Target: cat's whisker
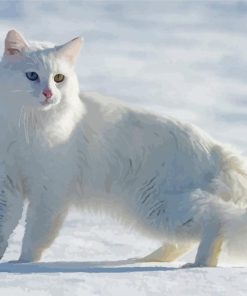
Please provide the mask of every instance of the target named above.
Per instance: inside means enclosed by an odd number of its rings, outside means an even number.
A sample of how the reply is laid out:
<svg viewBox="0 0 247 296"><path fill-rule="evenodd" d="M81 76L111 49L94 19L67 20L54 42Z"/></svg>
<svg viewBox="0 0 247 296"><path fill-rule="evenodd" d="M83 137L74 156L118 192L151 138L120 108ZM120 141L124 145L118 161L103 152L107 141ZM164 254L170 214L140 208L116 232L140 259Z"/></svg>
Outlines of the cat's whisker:
<svg viewBox="0 0 247 296"><path fill-rule="evenodd" d="M21 120L23 115L24 107L25 106L22 106L20 112L18 124L19 128L21 127Z"/></svg>
<svg viewBox="0 0 247 296"><path fill-rule="evenodd" d="M28 143L30 143L30 135L32 127L32 123L31 110L28 112L27 113L27 125L28 139Z"/></svg>
<svg viewBox="0 0 247 296"><path fill-rule="evenodd" d="M32 112L30 111L32 111L31 109L28 113L28 118L27 116L28 120L28 132L29 142L30 140L30 136L31 130L29 129L32 129Z"/></svg>
<svg viewBox="0 0 247 296"><path fill-rule="evenodd" d="M30 113L31 124L31 128L34 128L33 113L33 108L31 108Z"/></svg>
<svg viewBox="0 0 247 296"><path fill-rule="evenodd" d="M32 126L33 129L36 129L36 124L34 110L32 107L31 112Z"/></svg>
<svg viewBox="0 0 247 296"><path fill-rule="evenodd" d="M23 105L20 112L19 121L19 127L20 129L22 125L23 126L25 138L27 144L29 144L29 139L28 122L28 116L26 111L25 110L24 106Z"/></svg>
<svg viewBox="0 0 247 296"><path fill-rule="evenodd" d="M28 119L27 114L28 113L24 112L24 131L26 143L29 144L29 140L28 127Z"/></svg>

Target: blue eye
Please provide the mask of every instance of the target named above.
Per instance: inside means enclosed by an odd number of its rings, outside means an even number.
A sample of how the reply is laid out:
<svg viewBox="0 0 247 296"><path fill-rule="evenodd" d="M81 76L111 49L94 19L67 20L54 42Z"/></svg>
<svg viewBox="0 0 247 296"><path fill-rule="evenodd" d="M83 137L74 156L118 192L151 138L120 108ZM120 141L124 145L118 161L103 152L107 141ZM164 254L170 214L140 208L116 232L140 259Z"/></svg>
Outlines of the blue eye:
<svg viewBox="0 0 247 296"><path fill-rule="evenodd" d="M35 72L27 72L25 73L27 78L32 81L34 81L38 79L39 77L37 73Z"/></svg>

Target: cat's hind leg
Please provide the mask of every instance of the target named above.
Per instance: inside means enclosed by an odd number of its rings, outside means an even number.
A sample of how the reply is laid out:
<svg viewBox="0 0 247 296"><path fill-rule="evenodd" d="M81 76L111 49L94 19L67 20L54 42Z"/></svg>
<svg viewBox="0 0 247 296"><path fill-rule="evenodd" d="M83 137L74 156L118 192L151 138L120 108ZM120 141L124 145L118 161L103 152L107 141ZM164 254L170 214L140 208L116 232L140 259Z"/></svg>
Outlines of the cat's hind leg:
<svg viewBox="0 0 247 296"><path fill-rule="evenodd" d="M167 243L162 246L150 254L142 258L136 260L139 262L171 262L184 255L193 248L193 244L177 244Z"/></svg>
<svg viewBox="0 0 247 296"><path fill-rule="evenodd" d="M218 263L218 261L224 241L224 237L223 236L220 232L218 227L216 225L212 224L207 229L203 236L199 245L195 260L195 262L186 264L182 267L216 267Z"/></svg>

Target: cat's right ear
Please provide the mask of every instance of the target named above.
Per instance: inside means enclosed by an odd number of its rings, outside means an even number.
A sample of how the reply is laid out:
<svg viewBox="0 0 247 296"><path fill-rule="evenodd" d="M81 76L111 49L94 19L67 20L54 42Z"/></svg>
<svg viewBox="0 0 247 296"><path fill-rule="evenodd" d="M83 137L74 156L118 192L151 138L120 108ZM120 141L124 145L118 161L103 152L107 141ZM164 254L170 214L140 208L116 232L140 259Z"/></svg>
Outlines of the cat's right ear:
<svg viewBox="0 0 247 296"><path fill-rule="evenodd" d="M81 37L77 37L63 45L56 47L56 56L59 57L66 59L69 63L74 64L78 56L83 43L83 39Z"/></svg>
<svg viewBox="0 0 247 296"><path fill-rule="evenodd" d="M27 43L23 37L20 33L14 30L12 30L8 32L6 37L5 40L5 47L4 56L10 57L14 59L17 59L21 57L23 53L24 49L28 47Z"/></svg>

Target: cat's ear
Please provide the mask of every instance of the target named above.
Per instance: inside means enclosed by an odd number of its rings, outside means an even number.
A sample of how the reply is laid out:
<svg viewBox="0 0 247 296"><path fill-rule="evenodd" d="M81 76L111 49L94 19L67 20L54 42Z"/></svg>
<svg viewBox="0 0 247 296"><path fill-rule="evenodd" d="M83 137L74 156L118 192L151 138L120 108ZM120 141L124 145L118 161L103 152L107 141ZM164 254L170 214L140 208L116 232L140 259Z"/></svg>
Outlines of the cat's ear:
<svg viewBox="0 0 247 296"><path fill-rule="evenodd" d="M77 58L79 54L81 48L83 44L83 39L80 37L78 37L68 42L63 45L56 47L56 55L57 57L66 59L69 63L74 64L75 64Z"/></svg>
<svg viewBox="0 0 247 296"><path fill-rule="evenodd" d="M21 57L24 50L24 49L28 47L27 43L21 34L14 30L12 30L8 32L5 40L5 48L4 55L6 56Z"/></svg>

